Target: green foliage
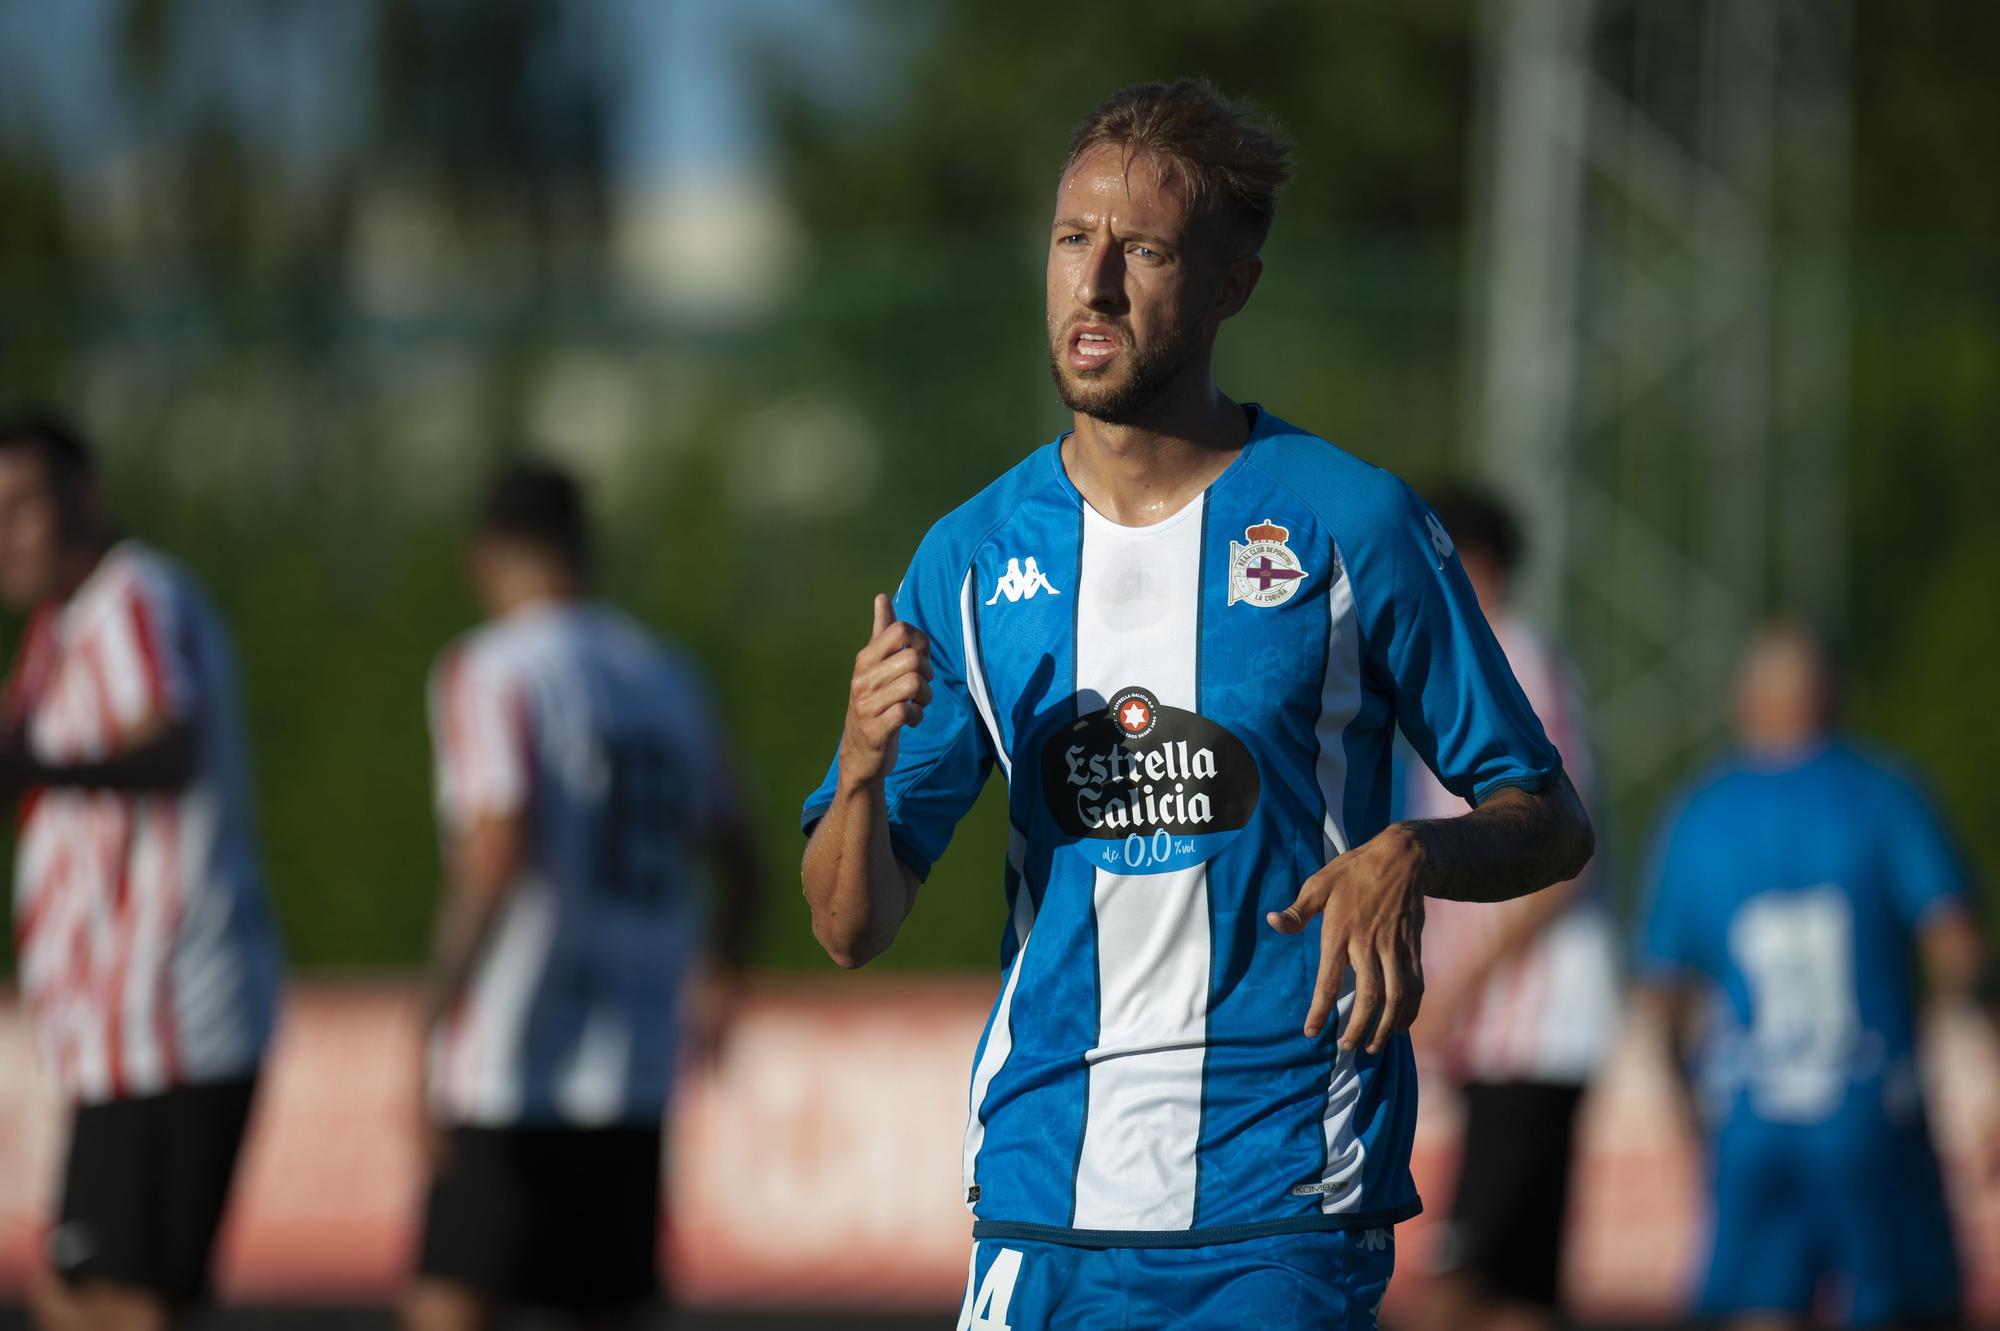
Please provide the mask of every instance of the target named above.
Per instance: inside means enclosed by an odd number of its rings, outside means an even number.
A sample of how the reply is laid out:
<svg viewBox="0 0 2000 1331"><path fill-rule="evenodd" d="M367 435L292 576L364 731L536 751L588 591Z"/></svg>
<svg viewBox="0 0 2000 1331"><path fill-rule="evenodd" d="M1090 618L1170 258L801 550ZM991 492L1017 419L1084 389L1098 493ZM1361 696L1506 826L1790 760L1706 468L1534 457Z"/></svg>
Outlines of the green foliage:
<svg viewBox="0 0 2000 1331"><path fill-rule="evenodd" d="M1472 0L1390 6L1203 0L1140 12L1102 4L1042 15L981 3L871 5L871 78L825 81L767 52L760 96L776 131L775 162L808 244L781 307L747 328L683 325L622 290L608 259L605 110L616 84L609 69L541 59L558 6L442 1L374 6L375 66L352 90L370 106L351 156L302 204L269 145L221 100L176 120L162 94L197 7L132 7L122 62L161 186L147 227L107 255L97 222L69 207L62 164L18 141L0 146L0 404L45 397L71 406L101 437L118 513L195 568L233 624L244 665L272 890L294 962L310 969L411 964L422 954L436 875L422 693L428 663L475 615L457 576L458 515L487 466L518 447L552 448L585 471L607 531L604 592L689 645L708 666L758 797L773 892L758 951L769 966L824 966L793 888L799 802L825 771L873 591L892 589L925 527L1064 425L1046 378L1041 281L1047 200L1071 125L1098 98L1130 79L1205 74L1283 121L1299 146L1259 293L1221 340L1222 384L1420 481L1456 460L1467 331L1465 237L1479 30ZM2000 552L1981 503L2000 486L1991 449L2000 275L1980 124L1993 122L1994 94L1963 7L1864 7L1858 59L1851 544L1827 556L1848 561L1862 726L1923 760L1985 864L2000 863L2000 812L1990 774L2000 749L1976 692L2000 651L2000 620L1984 601ZM886 967L990 966L1000 939L1005 822L997 780L935 873ZM412 303L369 289L363 218L400 197L444 221ZM546 411L547 382L580 363L586 388ZM1911 238L1929 220L1958 239Z"/></svg>

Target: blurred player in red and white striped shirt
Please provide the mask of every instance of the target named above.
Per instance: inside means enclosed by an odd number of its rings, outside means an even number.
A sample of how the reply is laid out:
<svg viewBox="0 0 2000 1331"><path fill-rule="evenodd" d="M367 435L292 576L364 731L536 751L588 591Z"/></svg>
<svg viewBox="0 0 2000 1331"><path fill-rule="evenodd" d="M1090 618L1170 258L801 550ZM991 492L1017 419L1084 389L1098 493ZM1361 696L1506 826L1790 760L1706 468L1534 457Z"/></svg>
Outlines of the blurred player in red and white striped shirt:
<svg viewBox="0 0 2000 1331"><path fill-rule="evenodd" d="M1465 1112L1462 1158L1453 1206L1421 1325L1438 1330L1531 1331L1554 1324L1576 1109L1615 1032L1619 1011L1614 939L1593 869L1578 878L1514 901L1493 904L1428 901L1422 955L1429 988L1413 1036L1461 1087ZM1576 673L1559 647L1512 613L1508 586L1523 544L1517 524L1500 502L1479 491L1456 490L1431 496L1498 641L1577 789L1588 802L1594 789L1594 765ZM1419 764L1412 764L1402 793L1409 818L1442 818L1464 813L1464 806Z"/></svg>
<svg viewBox="0 0 2000 1331"><path fill-rule="evenodd" d="M431 711L447 883L439 918L426 1070L434 1172L407 1322L415 1331L475 1331L504 1304L526 1303L567 1311L587 1326L627 1325L655 1292L662 1123L685 1027L706 1047L716 1032L682 1006L704 952L700 870L711 864L718 880L716 951L725 966L740 966L762 886L751 835L712 699L693 661L587 591L590 538L577 486L551 466L519 465L498 476L486 497L467 567L489 621L451 643L432 675Z"/></svg>
<svg viewBox="0 0 2000 1331"><path fill-rule="evenodd" d="M185 571L153 550L110 533L88 449L58 421L36 418L0 423L0 599L31 616L7 682L0 745L0 789L21 801L14 906L20 989L47 1061L74 1110L58 1220L49 1239L50 1272L35 1294L45 1327L163 1327L205 1292L209 1257L272 1023L280 969L256 852L232 656L222 624Z"/></svg>

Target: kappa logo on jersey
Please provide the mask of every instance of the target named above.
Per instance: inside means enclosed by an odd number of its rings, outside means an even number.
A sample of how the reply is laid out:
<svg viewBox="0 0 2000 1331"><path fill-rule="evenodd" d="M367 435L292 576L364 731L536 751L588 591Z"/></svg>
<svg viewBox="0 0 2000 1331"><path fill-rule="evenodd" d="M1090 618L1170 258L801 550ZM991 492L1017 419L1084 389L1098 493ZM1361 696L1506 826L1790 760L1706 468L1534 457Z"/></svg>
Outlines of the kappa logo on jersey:
<svg viewBox="0 0 2000 1331"><path fill-rule="evenodd" d="M1117 690L1109 703L1056 730L1041 750L1042 787L1048 811L1060 830L1095 867L1122 874L1167 872L1199 864L1212 856L1250 821L1262 790L1255 760L1243 742L1223 727L1197 713L1166 705L1148 690L1135 686Z"/></svg>
<svg viewBox="0 0 2000 1331"><path fill-rule="evenodd" d="M1380 1228L1372 1228L1365 1231L1357 1241L1357 1247L1363 1251L1382 1251L1388 1248L1390 1240L1390 1231Z"/></svg>
<svg viewBox="0 0 2000 1331"><path fill-rule="evenodd" d="M1450 558L1454 552L1454 546L1449 534L1436 514L1427 510L1424 514L1424 521L1430 541L1439 558L1440 563Z"/></svg>
<svg viewBox="0 0 2000 1331"><path fill-rule="evenodd" d="M1039 568L1035 556L1023 558L1009 558L1005 573L1000 576L993 594L983 604L994 605L1003 597L1010 603L1032 598L1042 590L1055 597L1061 595Z"/></svg>
<svg viewBox="0 0 2000 1331"><path fill-rule="evenodd" d="M1248 527L1245 532L1247 544L1231 541L1228 604L1233 605L1240 601L1261 607L1277 606L1290 599L1308 574L1288 545L1289 529L1266 518L1263 522Z"/></svg>

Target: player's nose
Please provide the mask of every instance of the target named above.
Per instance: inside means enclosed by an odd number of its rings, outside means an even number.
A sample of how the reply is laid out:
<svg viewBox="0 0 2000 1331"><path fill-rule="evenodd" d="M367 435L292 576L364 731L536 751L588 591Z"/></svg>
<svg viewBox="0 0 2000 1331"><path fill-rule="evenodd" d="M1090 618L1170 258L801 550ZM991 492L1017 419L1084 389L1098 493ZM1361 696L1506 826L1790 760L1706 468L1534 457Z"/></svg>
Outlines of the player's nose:
<svg viewBox="0 0 2000 1331"><path fill-rule="evenodd" d="M1122 309L1125 297L1123 287L1124 267L1122 250L1116 245L1096 245L1079 267L1075 296L1080 305L1093 310L1111 312Z"/></svg>

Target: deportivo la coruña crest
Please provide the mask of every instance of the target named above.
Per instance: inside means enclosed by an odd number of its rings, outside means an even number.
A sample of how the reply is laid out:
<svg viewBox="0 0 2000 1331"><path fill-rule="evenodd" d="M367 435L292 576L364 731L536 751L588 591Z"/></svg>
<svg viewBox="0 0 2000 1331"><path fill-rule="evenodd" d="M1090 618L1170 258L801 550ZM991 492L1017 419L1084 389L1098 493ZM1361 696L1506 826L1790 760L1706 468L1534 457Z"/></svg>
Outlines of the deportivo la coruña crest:
<svg viewBox="0 0 2000 1331"><path fill-rule="evenodd" d="M1288 544L1290 530L1268 518L1245 529L1245 544L1231 540L1227 604L1232 606L1240 602L1264 608L1277 606L1290 599L1309 575Z"/></svg>

